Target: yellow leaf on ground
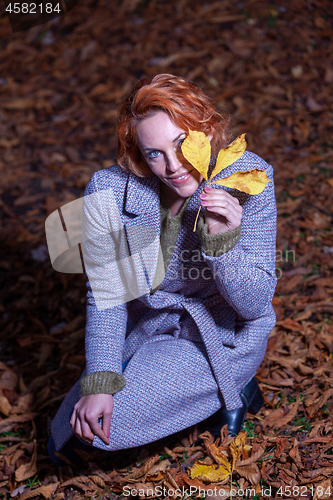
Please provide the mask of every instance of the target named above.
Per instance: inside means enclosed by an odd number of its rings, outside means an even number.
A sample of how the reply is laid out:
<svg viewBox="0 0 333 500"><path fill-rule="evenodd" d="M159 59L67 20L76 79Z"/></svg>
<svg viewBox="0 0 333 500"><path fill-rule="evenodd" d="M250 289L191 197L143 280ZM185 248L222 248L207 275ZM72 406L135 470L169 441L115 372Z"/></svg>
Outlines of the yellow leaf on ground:
<svg viewBox="0 0 333 500"><path fill-rule="evenodd" d="M204 481L217 482L222 481L231 474L231 467L229 462L227 468L226 466L210 465L205 465L200 463L196 463L190 470L190 476L193 480L193 478L197 478Z"/></svg>
<svg viewBox="0 0 333 500"><path fill-rule="evenodd" d="M230 448L233 460L232 461L232 468L233 470L238 459L241 455L244 447L245 446L245 442L247 435L245 431L241 431L230 444Z"/></svg>
<svg viewBox="0 0 333 500"><path fill-rule="evenodd" d="M253 169L249 171L242 171L236 172L227 177L213 182L213 183L239 190L251 195L256 195L261 193L265 188L268 182L272 182L267 176L266 172L258 169Z"/></svg>
<svg viewBox="0 0 333 500"><path fill-rule="evenodd" d="M220 172L228 166L235 162L242 156L246 149L247 145L245 138L245 133L235 139L232 143L225 148L223 148L219 151L216 163L210 178L210 181Z"/></svg>
<svg viewBox="0 0 333 500"><path fill-rule="evenodd" d="M203 176L206 181L208 181L208 169L210 161L211 153L211 147L209 139L203 132L193 131L189 130L189 134L184 141L181 146L182 153L186 160Z"/></svg>

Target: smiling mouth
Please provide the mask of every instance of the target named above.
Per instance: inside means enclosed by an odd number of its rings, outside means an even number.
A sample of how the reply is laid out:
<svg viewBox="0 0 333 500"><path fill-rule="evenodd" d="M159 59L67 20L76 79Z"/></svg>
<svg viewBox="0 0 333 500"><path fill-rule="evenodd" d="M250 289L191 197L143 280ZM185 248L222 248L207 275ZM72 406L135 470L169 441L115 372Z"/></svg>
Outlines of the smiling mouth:
<svg viewBox="0 0 333 500"><path fill-rule="evenodd" d="M186 172L180 175L172 177L170 177L167 179L174 180L179 180L184 178L190 174L192 173L188 171L186 171Z"/></svg>

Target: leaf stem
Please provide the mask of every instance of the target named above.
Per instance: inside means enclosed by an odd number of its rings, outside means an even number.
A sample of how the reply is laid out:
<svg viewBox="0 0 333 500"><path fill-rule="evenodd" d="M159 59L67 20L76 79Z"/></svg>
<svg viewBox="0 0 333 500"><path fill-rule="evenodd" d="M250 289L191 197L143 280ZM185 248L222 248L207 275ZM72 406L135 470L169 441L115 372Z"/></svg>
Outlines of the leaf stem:
<svg viewBox="0 0 333 500"><path fill-rule="evenodd" d="M198 219L201 208L201 204L200 206L197 213L194 225L193 232L197 231L196 230L197 221Z"/></svg>

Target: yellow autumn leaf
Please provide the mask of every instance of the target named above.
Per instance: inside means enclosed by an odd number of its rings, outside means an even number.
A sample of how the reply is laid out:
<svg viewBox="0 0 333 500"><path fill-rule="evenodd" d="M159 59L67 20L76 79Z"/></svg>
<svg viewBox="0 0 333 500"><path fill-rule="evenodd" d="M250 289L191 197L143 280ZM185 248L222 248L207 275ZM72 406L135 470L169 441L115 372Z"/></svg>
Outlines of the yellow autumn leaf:
<svg viewBox="0 0 333 500"><path fill-rule="evenodd" d="M253 169L248 171L242 171L236 172L227 177L218 180L213 182L213 184L218 184L227 187L233 188L251 195L256 195L261 193L265 188L268 182L272 182L267 176L266 172L262 170L257 169Z"/></svg>
<svg viewBox="0 0 333 500"><path fill-rule="evenodd" d="M184 141L181 146L182 153L185 158L204 178L208 183L208 169L210 161L211 153L211 147L209 139L203 132L193 131L189 130L188 135Z"/></svg>
<svg viewBox="0 0 333 500"><path fill-rule="evenodd" d="M210 177L210 181L220 172L227 167L236 161L242 156L246 149L247 145L245 138L245 133L239 136L230 144L227 147L223 148L219 151L215 166Z"/></svg>
<svg viewBox="0 0 333 500"><path fill-rule="evenodd" d="M245 445L245 442L247 435L245 431L241 431L230 444L230 449L232 456L233 460L232 461L232 469L234 469L237 461L238 459L241 455Z"/></svg>
<svg viewBox="0 0 333 500"><path fill-rule="evenodd" d="M225 466L217 465L208 465L197 463L190 469L190 476L192 479L197 478L203 481L216 482L222 481L231 474L231 467L229 463Z"/></svg>

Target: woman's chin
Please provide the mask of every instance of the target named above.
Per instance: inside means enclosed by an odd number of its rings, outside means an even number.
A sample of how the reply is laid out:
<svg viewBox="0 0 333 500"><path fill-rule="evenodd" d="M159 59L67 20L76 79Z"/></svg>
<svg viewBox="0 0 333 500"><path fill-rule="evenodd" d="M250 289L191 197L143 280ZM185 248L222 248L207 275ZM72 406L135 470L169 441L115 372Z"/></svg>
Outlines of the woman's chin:
<svg viewBox="0 0 333 500"><path fill-rule="evenodd" d="M199 187L199 184L193 177L186 182L182 184L177 184L173 183L171 184L167 184L168 186L174 193L183 198L186 198L193 195Z"/></svg>

